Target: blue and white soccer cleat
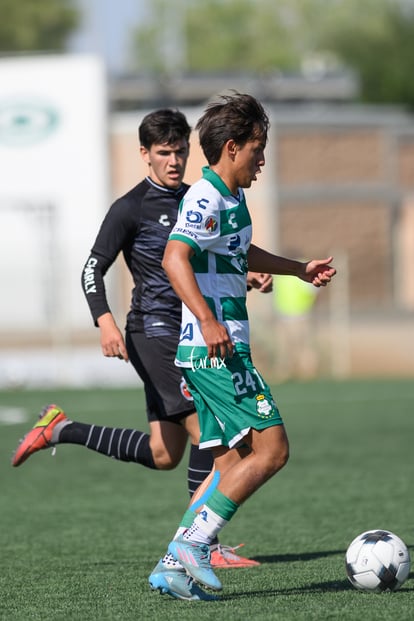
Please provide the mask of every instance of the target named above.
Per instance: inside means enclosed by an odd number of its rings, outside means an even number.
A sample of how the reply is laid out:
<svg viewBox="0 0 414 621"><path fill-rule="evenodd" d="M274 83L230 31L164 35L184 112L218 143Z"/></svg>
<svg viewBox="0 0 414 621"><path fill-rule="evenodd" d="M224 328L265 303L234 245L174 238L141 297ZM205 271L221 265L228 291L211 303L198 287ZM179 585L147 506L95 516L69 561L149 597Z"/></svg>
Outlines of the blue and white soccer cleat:
<svg viewBox="0 0 414 621"><path fill-rule="evenodd" d="M205 593L194 581L192 577L187 574L184 568L175 568L164 564L162 558L158 563L149 577L149 583L152 590L159 590L160 594L167 594L174 598L183 600L194 601L212 601L220 599L216 596Z"/></svg>
<svg viewBox="0 0 414 621"><path fill-rule="evenodd" d="M213 590L222 590L222 584L213 571L210 561L211 557L209 545L188 541L181 536L169 543L168 550L194 580Z"/></svg>

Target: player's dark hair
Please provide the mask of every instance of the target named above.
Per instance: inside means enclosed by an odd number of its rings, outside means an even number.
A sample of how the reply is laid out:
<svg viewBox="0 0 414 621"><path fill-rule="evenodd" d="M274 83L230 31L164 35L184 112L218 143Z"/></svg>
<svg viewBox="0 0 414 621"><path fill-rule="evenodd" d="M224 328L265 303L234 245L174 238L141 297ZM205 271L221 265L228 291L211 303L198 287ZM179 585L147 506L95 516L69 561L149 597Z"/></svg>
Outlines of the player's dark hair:
<svg viewBox="0 0 414 621"><path fill-rule="evenodd" d="M238 146L242 147L249 141L259 137L266 142L269 125L269 118L260 102L250 95L235 92L229 95L221 95L218 100L211 102L207 107L204 113L197 123L196 128L199 132L199 140L204 154L209 164L214 165L219 161L224 145L228 140L233 139Z"/></svg>
<svg viewBox="0 0 414 621"><path fill-rule="evenodd" d="M154 111L146 115L142 121L139 127L138 133L140 144L148 150L154 144L172 144L183 139L189 140L191 129L184 114L178 110L165 108Z"/></svg>

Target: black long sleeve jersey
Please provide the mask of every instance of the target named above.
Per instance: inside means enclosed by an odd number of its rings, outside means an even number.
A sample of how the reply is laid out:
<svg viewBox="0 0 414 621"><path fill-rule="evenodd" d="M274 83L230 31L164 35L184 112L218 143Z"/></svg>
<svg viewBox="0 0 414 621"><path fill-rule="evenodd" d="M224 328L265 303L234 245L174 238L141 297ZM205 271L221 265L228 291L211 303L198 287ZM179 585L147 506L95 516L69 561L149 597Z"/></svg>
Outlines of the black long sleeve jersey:
<svg viewBox="0 0 414 621"><path fill-rule="evenodd" d="M159 186L147 177L135 187L113 203L103 221L92 249L82 273L82 287L94 321L96 326L98 317L110 310L105 289L104 276L121 251L134 281L130 310L127 316L127 330L131 332L143 332L150 336L177 335L180 329L181 311L181 303L172 288L161 264L169 234L176 221L179 205L189 186L184 184L176 191Z"/></svg>

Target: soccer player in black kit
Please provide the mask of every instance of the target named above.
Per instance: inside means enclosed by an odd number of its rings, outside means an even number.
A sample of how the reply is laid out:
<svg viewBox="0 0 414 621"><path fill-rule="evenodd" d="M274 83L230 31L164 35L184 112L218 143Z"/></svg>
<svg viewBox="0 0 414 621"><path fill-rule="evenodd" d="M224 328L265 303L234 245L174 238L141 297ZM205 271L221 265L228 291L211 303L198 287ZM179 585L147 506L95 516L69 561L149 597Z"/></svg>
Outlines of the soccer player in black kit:
<svg viewBox="0 0 414 621"><path fill-rule="evenodd" d="M208 484L213 462L210 451L199 451L199 425L192 398L174 361L180 332L181 302L174 292L161 264L169 234L176 221L179 204L189 186L183 182L189 151L190 125L179 110L161 109L146 115L139 128L140 153L148 167L148 177L112 204L103 221L82 273L82 286L95 325L99 327L102 352L106 357L117 357L131 363L144 384L150 433L132 429L112 428L72 421L57 405L49 405L43 410L37 423L18 446L12 461L12 466L20 466L33 452L60 444L78 444L118 460L134 462L153 469L167 470L176 467L182 458L189 437L191 444L188 471L188 487L191 498L198 488L197 497L201 496ZM131 303L126 322L125 338L116 324L108 303L104 282L105 275L121 251L134 281ZM246 567L257 563L239 556L225 546L216 546L211 556L215 567ZM183 576L177 596L184 599L202 599L204 593ZM264 293L272 289L271 276L251 273L249 283Z"/></svg>

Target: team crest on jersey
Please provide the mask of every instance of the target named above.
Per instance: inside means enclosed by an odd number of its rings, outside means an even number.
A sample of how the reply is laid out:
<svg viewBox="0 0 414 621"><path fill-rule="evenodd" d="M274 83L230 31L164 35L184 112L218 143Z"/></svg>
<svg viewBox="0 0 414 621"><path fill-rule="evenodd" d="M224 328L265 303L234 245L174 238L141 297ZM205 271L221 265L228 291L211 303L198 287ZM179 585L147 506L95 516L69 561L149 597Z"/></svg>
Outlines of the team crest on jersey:
<svg viewBox="0 0 414 621"><path fill-rule="evenodd" d="M184 378L182 378L180 384L180 389L181 393L185 399L189 401L193 401L193 398L187 386L186 382Z"/></svg>
<svg viewBox="0 0 414 621"><path fill-rule="evenodd" d="M208 216L205 220L204 225L205 223L205 228L207 232L212 233L216 231L218 225L217 221L214 217L210 216Z"/></svg>
<svg viewBox="0 0 414 621"><path fill-rule="evenodd" d="M256 405L258 416L261 418L270 418L273 414L273 407L271 403L266 399L265 395L259 393L256 397L257 405Z"/></svg>

